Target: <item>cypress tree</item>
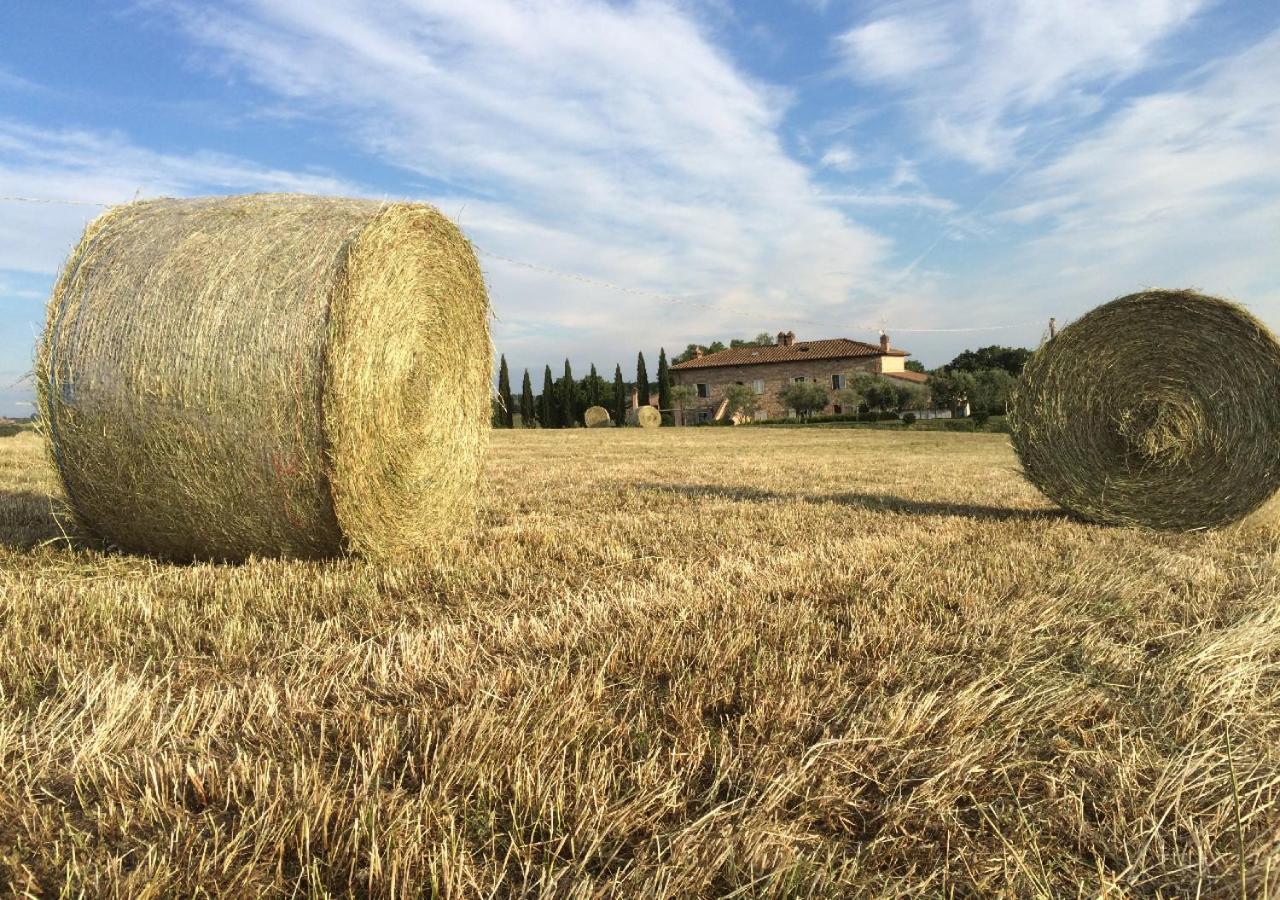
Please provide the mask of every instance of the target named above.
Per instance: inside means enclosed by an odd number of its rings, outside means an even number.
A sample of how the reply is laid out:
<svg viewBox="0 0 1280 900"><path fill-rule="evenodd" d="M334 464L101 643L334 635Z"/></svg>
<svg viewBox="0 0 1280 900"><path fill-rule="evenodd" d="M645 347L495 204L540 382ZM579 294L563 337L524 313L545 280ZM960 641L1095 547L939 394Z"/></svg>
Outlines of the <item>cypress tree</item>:
<svg viewBox="0 0 1280 900"><path fill-rule="evenodd" d="M544 384L539 406L539 420L542 427L547 428L558 427L557 406L555 402L555 390L550 367L546 364L544 374Z"/></svg>
<svg viewBox="0 0 1280 900"><path fill-rule="evenodd" d="M620 426L625 424L627 407L626 389L619 363L615 369L615 376L613 388L613 415L615 423Z"/></svg>
<svg viewBox="0 0 1280 900"><path fill-rule="evenodd" d="M650 388L643 353L638 353L637 366L637 375L636 382L639 396L638 401L640 406L648 405L650 401Z"/></svg>
<svg viewBox="0 0 1280 900"><path fill-rule="evenodd" d="M504 355L501 355L498 390L502 409L502 427L512 428L514 424L513 416L514 412L510 384L508 367Z"/></svg>
<svg viewBox="0 0 1280 900"><path fill-rule="evenodd" d="M661 347L658 369L658 404L663 416L663 424L673 424L671 409L672 405L671 396L671 380L670 371L665 353L665 349Z"/></svg>
<svg viewBox="0 0 1280 900"><path fill-rule="evenodd" d="M527 367L524 371L520 408L523 425L527 428L532 428L535 420L535 402L529 373Z"/></svg>
<svg viewBox="0 0 1280 900"><path fill-rule="evenodd" d="M561 411L562 427L571 428L576 424L576 392L569 360L566 358L561 400Z"/></svg>
<svg viewBox="0 0 1280 900"><path fill-rule="evenodd" d="M590 367L590 371L587 382L586 401L586 406L599 406L602 402L602 383L599 377L594 362Z"/></svg>

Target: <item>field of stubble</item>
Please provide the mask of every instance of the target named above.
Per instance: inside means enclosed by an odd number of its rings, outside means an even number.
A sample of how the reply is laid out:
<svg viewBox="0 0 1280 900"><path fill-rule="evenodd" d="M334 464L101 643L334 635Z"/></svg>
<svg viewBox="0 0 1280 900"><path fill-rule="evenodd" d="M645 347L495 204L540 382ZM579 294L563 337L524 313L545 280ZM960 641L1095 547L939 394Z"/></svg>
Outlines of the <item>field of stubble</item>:
<svg viewBox="0 0 1280 900"><path fill-rule="evenodd" d="M219 895L532 896L1280 896L1280 530L1274 513L1222 532L1171 536L1080 524L1057 512L1021 482L1004 436L742 428L495 433L479 530L471 541L397 568L351 562L179 566L63 545L48 511L52 483L33 435L0 439L0 890L19 894L148 897Z"/></svg>

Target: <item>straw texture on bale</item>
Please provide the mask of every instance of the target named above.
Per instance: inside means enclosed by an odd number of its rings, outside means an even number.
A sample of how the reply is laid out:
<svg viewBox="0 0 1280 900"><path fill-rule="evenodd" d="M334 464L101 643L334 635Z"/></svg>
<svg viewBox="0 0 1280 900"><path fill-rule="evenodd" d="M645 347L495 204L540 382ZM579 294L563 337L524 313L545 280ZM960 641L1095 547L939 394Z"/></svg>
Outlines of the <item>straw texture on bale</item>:
<svg viewBox="0 0 1280 900"><path fill-rule="evenodd" d="M591 406L586 409L584 415L584 424L589 428L610 427L613 423L609 413L604 407L598 406Z"/></svg>
<svg viewBox="0 0 1280 900"><path fill-rule="evenodd" d="M1189 291L1154 290L1123 297L1092 310L1039 349L1026 366L1010 410L1013 442L1028 479L1059 505L1095 522L1187 531L1230 523L1257 509L1280 488L1280 345L1264 325L1235 303Z"/></svg>
<svg viewBox="0 0 1280 900"><path fill-rule="evenodd" d="M658 409L652 406L647 405L631 409L627 412L627 425L636 426L643 428L655 428L661 426L661 414Z"/></svg>
<svg viewBox="0 0 1280 900"><path fill-rule="evenodd" d="M251 555L321 557L346 552L391 556L448 538L470 519L489 421L490 348L486 292L474 254L459 230L436 210L423 205L282 195L144 201L112 209L89 225L54 288L37 362L40 417L70 510L83 530L123 549L175 558L241 559Z"/></svg>

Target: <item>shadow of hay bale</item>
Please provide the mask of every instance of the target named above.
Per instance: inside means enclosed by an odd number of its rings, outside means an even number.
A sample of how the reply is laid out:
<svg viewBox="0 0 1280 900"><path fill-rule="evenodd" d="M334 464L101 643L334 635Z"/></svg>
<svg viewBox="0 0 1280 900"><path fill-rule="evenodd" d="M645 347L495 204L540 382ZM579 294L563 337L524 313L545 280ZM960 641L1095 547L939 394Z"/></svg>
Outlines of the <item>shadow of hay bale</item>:
<svg viewBox="0 0 1280 900"><path fill-rule="evenodd" d="M867 510L911 515L934 516L945 516L996 521L1020 520L1024 521L1064 519L1074 518L1067 512L1050 509L1033 510L965 503L913 500L892 495L851 492L824 494L812 494L771 491L745 486L703 485L679 485L647 483L635 485L643 489L676 494L692 498L716 498L745 502L801 502L815 504L834 504L855 507Z"/></svg>
<svg viewBox="0 0 1280 900"><path fill-rule="evenodd" d="M53 498L47 494L33 491L0 489L0 545L14 549L27 550L53 540L62 538L64 533L57 520Z"/></svg>

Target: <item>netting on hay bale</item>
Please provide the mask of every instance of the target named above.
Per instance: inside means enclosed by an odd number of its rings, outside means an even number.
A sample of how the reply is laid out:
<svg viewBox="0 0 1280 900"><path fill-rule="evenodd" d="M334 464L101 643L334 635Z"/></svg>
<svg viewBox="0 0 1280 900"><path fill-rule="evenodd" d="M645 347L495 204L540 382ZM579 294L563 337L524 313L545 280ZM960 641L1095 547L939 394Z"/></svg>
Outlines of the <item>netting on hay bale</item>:
<svg viewBox="0 0 1280 900"><path fill-rule="evenodd" d="M1010 409L1013 443L1028 479L1055 502L1083 517L1097 522L1180 530L1204 528L1234 522L1263 505L1280 487L1280 345L1266 327L1239 305L1191 291L1153 290L1123 297L1092 310L1039 349L1026 366Z"/></svg>
<svg viewBox="0 0 1280 900"><path fill-rule="evenodd" d="M587 428L610 427L613 423L610 414L604 407L598 406L591 406L586 409L584 415L584 422Z"/></svg>
<svg viewBox="0 0 1280 900"><path fill-rule="evenodd" d="M373 555L397 554L450 536L471 519L489 421L490 349L487 296L474 253L458 229L435 209L423 205L285 195L143 201L112 209L89 226L54 288L37 362L40 416L70 511L82 529L123 549L176 558L240 559L252 555L319 557L350 551Z"/></svg>

